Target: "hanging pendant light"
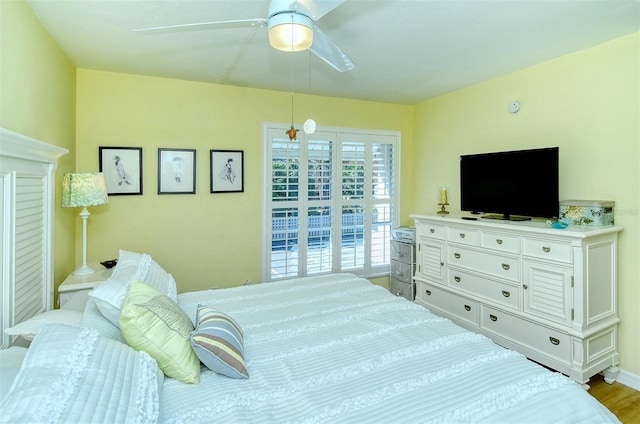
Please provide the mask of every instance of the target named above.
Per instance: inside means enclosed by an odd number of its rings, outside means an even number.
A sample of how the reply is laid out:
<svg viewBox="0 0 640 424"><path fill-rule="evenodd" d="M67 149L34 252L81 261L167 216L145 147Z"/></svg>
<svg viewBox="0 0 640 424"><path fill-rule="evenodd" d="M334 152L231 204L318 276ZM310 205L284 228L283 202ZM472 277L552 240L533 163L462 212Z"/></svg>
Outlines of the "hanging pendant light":
<svg viewBox="0 0 640 424"><path fill-rule="evenodd" d="M294 123L294 69L293 56L292 54L290 59L291 77L291 124L290 129L285 132L288 136L290 140L297 140L297 132L300 130L295 128ZM294 47L296 40L296 35L293 30L289 33L290 41L289 45L290 47L289 51L295 51ZM294 14L291 14L291 24L293 27L294 21Z"/></svg>

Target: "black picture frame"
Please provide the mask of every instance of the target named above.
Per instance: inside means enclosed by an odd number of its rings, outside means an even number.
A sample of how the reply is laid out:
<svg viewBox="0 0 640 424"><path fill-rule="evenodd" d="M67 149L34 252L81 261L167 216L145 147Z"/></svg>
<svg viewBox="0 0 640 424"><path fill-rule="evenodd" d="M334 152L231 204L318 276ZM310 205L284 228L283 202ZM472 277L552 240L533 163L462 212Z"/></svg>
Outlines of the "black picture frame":
<svg viewBox="0 0 640 424"><path fill-rule="evenodd" d="M196 194L196 149L166 148L158 148L158 194Z"/></svg>
<svg viewBox="0 0 640 424"><path fill-rule="evenodd" d="M99 171L104 174L107 191L108 195L143 195L143 188L142 147L99 146Z"/></svg>
<svg viewBox="0 0 640 424"><path fill-rule="evenodd" d="M210 150L210 193L223 193L244 192L244 150Z"/></svg>

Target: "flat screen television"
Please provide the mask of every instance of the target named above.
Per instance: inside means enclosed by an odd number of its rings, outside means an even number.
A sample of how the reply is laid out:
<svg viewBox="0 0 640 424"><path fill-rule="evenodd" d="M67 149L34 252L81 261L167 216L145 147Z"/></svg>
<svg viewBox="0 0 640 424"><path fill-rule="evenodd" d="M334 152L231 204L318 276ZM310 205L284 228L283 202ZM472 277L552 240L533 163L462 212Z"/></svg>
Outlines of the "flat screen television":
<svg viewBox="0 0 640 424"><path fill-rule="evenodd" d="M465 155L460 156L461 210L477 214L484 213L486 218L521 220L533 217L548 218L558 217L559 211L559 168L559 147Z"/></svg>

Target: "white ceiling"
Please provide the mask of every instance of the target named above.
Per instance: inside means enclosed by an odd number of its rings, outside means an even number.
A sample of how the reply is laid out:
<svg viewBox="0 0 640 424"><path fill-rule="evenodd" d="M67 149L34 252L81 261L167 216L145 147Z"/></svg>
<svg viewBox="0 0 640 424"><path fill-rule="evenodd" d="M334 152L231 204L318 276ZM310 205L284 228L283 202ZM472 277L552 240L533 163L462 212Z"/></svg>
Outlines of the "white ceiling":
<svg viewBox="0 0 640 424"><path fill-rule="evenodd" d="M285 91L293 91L311 94L397 103L412 104L623 36L640 30L640 0L441 0L348 0L315 23L356 63L356 70L341 74L308 52L290 53L277 51L269 46L266 27L219 29L152 34L136 33L131 29L207 21L266 18L270 0L165 0L151 1L27 0L36 15L76 66L80 68L138 74Z"/></svg>

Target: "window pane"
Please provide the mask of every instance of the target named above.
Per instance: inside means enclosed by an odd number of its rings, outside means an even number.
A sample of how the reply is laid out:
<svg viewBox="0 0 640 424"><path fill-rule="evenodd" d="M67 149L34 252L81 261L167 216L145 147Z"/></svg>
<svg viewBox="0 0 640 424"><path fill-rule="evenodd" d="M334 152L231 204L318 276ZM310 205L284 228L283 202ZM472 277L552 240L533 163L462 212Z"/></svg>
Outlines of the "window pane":
<svg viewBox="0 0 640 424"><path fill-rule="evenodd" d="M371 262L372 266L376 266L385 265L390 263L390 245L392 221L392 208L390 204L378 204L372 211L371 247Z"/></svg>
<svg viewBox="0 0 640 424"><path fill-rule="evenodd" d="M365 143L346 142L342 144L342 199L363 199L365 191L364 189L365 177Z"/></svg>
<svg viewBox="0 0 640 424"><path fill-rule="evenodd" d="M317 200L330 200L332 196L332 142L325 140L310 140L308 144L308 198L310 201Z"/></svg>
<svg viewBox="0 0 640 424"><path fill-rule="evenodd" d="M360 268L364 267L364 245L363 241L364 231L364 211L363 207L356 205L346 205L342 207L341 252L341 264L343 270L349 269Z"/></svg>
<svg viewBox="0 0 640 424"><path fill-rule="evenodd" d="M286 139L274 139L272 143L272 200L277 201L298 200L298 181L299 159L300 155L299 148L299 143Z"/></svg>
<svg viewBox="0 0 640 424"><path fill-rule="evenodd" d="M332 268L332 248L331 244L332 222L332 207L314 207L309 209L307 226L308 232L307 271L308 275L331 272Z"/></svg>
<svg viewBox="0 0 640 424"><path fill-rule="evenodd" d="M271 271L271 279L274 280L298 275L298 235L299 231L298 214L298 208L273 208L272 214Z"/></svg>
<svg viewBox="0 0 640 424"><path fill-rule="evenodd" d="M374 144L373 149L372 189L372 196L376 199L390 199L393 194L394 181L393 180L393 145L389 144Z"/></svg>

